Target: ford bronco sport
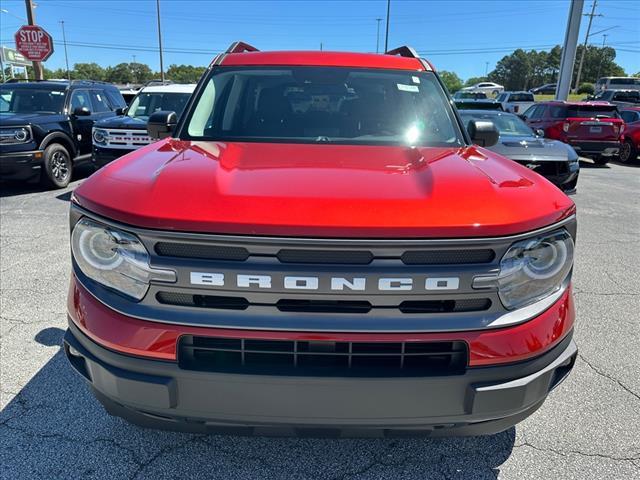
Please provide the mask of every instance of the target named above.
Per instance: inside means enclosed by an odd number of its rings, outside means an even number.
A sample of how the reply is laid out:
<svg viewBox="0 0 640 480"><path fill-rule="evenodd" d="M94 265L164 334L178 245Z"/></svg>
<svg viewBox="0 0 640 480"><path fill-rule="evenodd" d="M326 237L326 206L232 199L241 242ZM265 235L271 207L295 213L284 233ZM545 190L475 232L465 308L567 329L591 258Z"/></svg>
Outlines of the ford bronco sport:
<svg viewBox="0 0 640 480"><path fill-rule="evenodd" d="M48 81L17 83L7 83L0 85L0 178L4 180L23 180L39 179L46 187L65 188L71 180L74 166L90 161L92 144L91 135L92 127L95 121L115 116L117 110L125 106L123 97L115 86L103 82L80 80L72 81Z"/></svg>
<svg viewBox="0 0 640 480"><path fill-rule="evenodd" d="M155 112L147 125L151 138L165 137L111 163L80 185L73 194L70 216L73 273L68 297L69 327L63 343L67 358L109 412L140 425L188 431L305 435L476 435L503 431L533 413L571 370L578 352L572 336L575 315L571 279L576 222L574 202L543 177L484 148L498 140L492 122L472 120L466 129L432 66L405 46L382 55L326 52L263 52L239 42L211 62L178 123L174 112Z"/></svg>

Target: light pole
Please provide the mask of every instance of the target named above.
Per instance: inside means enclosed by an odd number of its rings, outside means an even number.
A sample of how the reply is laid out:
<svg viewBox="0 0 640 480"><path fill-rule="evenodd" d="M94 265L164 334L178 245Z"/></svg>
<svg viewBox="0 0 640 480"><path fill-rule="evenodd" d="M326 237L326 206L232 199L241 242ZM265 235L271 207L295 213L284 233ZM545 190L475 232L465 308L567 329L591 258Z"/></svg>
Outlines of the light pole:
<svg viewBox="0 0 640 480"><path fill-rule="evenodd" d="M159 50L160 66L161 80L164 84L165 78L163 63L163 57L162 40L161 31L160 8L160 0L156 0L157 14L158 38Z"/></svg>
<svg viewBox="0 0 640 480"><path fill-rule="evenodd" d="M69 64L68 59L67 46L65 30L64 24L65 22L66 21L62 20L58 22L61 24L63 37L64 50L65 54L65 59L67 75L68 80L71 81L70 74Z"/></svg>
<svg viewBox="0 0 640 480"><path fill-rule="evenodd" d="M387 7L386 26L385 43L385 47L384 51L387 52L388 50L389 27L390 21L390 6L391 0L387 0Z"/></svg>
<svg viewBox="0 0 640 480"><path fill-rule="evenodd" d="M571 80L577 47L581 16L584 4L584 0L572 0L570 5L568 21L563 46L557 87L555 99L563 101L567 99L571 85Z"/></svg>
<svg viewBox="0 0 640 480"><path fill-rule="evenodd" d="M606 36L607 38L608 34L603 34L603 40L601 50L602 48L600 61L599 63L596 77L596 81L599 79L602 66L604 59L605 54L604 50L606 41Z"/></svg>
<svg viewBox="0 0 640 480"><path fill-rule="evenodd" d="M487 78L488 74L488 67L489 63L487 60L485 63L485 78Z"/></svg>
<svg viewBox="0 0 640 480"><path fill-rule="evenodd" d="M380 23L382 20L382 18L376 18L377 25L376 36L376 53L379 53L379 47Z"/></svg>
<svg viewBox="0 0 640 480"><path fill-rule="evenodd" d="M574 86L574 90L578 89L584 61L587 47L588 40L590 36L590 31L592 23L594 17L603 16L602 14L595 14L595 10L597 5L597 0L593 0L592 8L590 14L584 14L589 17L589 20L586 33L580 60L576 77L576 81Z"/></svg>

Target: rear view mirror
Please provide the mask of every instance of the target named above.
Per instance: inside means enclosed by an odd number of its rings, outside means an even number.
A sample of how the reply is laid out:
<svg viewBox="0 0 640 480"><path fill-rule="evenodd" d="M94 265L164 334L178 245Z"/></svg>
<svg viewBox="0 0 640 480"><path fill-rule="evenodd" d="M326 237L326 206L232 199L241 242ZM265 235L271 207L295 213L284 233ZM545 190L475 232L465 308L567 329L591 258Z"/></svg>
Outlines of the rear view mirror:
<svg viewBox="0 0 640 480"><path fill-rule="evenodd" d="M470 136L473 143L482 147L489 147L494 145L498 142L499 136L498 131L493 122L485 120L471 120L467 127Z"/></svg>
<svg viewBox="0 0 640 480"><path fill-rule="evenodd" d="M162 139L171 136L177 124L177 114L173 111L162 111L162 110L153 113L149 118L147 125L147 131L149 136L153 139Z"/></svg>

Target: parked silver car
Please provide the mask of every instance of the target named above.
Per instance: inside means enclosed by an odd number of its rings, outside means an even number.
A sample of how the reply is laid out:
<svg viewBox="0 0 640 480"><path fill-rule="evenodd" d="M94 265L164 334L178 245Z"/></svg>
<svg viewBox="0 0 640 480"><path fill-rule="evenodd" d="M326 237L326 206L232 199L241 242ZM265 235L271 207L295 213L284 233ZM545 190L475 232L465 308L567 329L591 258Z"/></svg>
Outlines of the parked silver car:
<svg viewBox="0 0 640 480"><path fill-rule="evenodd" d="M533 131L528 125L515 115L507 112L487 110L458 110L466 126L473 120L483 120L492 121L499 133L499 141L494 145L487 148L521 164L533 170L546 178L564 191L569 192L576 190L579 173L579 164L578 155L572 147L560 141L547 139Z"/></svg>

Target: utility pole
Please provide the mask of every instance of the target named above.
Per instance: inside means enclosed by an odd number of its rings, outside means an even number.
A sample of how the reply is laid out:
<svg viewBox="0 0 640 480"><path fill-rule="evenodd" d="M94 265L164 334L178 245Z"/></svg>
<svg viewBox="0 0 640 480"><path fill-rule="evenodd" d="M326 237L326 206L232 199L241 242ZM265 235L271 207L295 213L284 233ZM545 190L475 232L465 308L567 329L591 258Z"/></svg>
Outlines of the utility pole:
<svg viewBox="0 0 640 480"><path fill-rule="evenodd" d="M584 0L571 0L569 15L563 46L557 87L555 99L563 101L567 99L571 85L571 80L577 47L581 17L584 4Z"/></svg>
<svg viewBox="0 0 640 480"><path fill-rule="evenodd" d="M26 11L27 15L28 25L35 25L34 7L32 0L25 0ZM41 63L34 61L33 65L35 77L36 80L43 80L43 69Z"/></svg>
<svg viewBox="0 0 640 480"><path fill-rule="evenodd" d="M376 18L377 25L376 34L376 53L379 53L379 48L380 22L384 19L380 18Z"/></svg>
<svg viewBox="0 0 640 480"><path fill-rule="evenodd" d="M64 50L65 54L65 59L67 75L67 80L71 81L69 65L68 59L67 46L65 30L64 24L65 22L66 21L62 20L58 22L61 24L63 37Z"/></svg>
<svg viewBox="0 0 640 480"><path fill-rule="evenodd" d="M324 43L320 42L320 51L323 51L323 44Z"/></svg>
<svg viewBox="0 0 640 480"><path fill-rule="evenodd" d="M601 70L602 69L602 65L604 61L605 52L604 51L606 40L606 36L607 38L608 34L603 34L603 40L601 50L602 48L600 60L596 77L596 81L599 79Z"/></svg>
<svg viewBox="0 0 640 480"><path fill-rule="evenodd" d="M485 63L485 78L487 78L488 74L488 67L489 63L487 60Z"/></svg>
<svg viewBox="0 0 640 480"><path fill-rule="evenodd" d="M385 47L384 51L387 52L388 50L389 27L390 21L390 6L391 0L387 0L387 7L386 26L385 43Z"/></svg>
<svg viewBox="0 0 640 480"><path fill-rule="evenodd" d="M161 31L160 8L160 0L156 0L157 14L158 37L160 65L161 81L163 82L165 81L165 77L163 63L163 57L162 40Z"/></svg>
<svg viewBox="0 0 640 480"><path fill-rule="evenodd" d="M574 86L574 90L578 90L584 61L587 47L588 40L590 35L590 31L592 23L594 17L603 16L602 14L595 14L595 10L597 6L597 0L593 0L592 8L590 14L586 14L583 16L588 16L589 19L582 51L577 73L576 77L576 81Z"/></svg>

